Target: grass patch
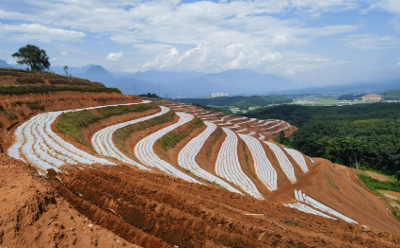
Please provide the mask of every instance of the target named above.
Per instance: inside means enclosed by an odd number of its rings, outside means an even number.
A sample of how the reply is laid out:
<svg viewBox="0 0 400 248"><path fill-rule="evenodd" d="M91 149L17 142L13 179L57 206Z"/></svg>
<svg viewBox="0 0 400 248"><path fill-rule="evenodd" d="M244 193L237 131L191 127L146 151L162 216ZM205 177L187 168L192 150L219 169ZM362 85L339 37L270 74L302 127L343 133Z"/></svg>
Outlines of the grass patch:
<svg viewBox="0 0 400 248"><path fill-rule="evenodd" d="M378 189L391 191L400 192L400 183L398 180L392 181L383 182L375 179L371 177L366 175L358 174L358 178L371 189L376 192L377 192Z"/></svg>
<svg viewBox="0 0 400 248"><path fill-rule="evenodd" d="M174 120L174 116L175 112L173 111L169 111L169 112L161 116L147 120L147 121L142 122L127 126L116 131L114 135L116 144L124 151L130 154L132 153L126 148L125 143L127 139L131 136L133 132L138 131L144 130L153 126L161 125L161 124L169 122Z"/></svg>
<svg viewBox="0 0 400 248"><path fill-rule="evenodd" d="M76 112L63 113L60 120L57 124L57 127L60 132L74 139L82 144L87 144L82 134L81 129L87 127L91 124L101 119L101 117L94 114L87 110Z"/></svg>
<svg viewBox="0 0 400 248"><path fill-rule="evenodd" d="M134 105L124 106L108 107L97 109L97 110L102 117L103 118L107 118L111 116L120 115L132 112L141 112L149 109L153 109L157 107L158 106L155 102L150 104L144 104Z"/></svg>
<svg viewBox="0 0 400 248"><path fill-rule="evenodd" d="M209 146L207 146L206 150L206 154L208 157L211 156L212 148L214 145L223 134L224 133L222 129L218 127L217 128L214 132L215 136L211 136L212 138L211 145Z"/></svg>
<svg viewBox="0 0 400 248"><path fill-rule="evenodd" d="M121 93L120 89L115 88L97 87L87 87L69 86L61 87L49 85L42 85L38 86L0 86L0 94L20 95L24 94L28 94L32 93L37 94L41 94L39 93L45 94L53 92L61 92L65 91L80 92L106 93Z"/></svg>
<svg viewBox="0 0 400 248"><path fill-rule="evenodd" d="M371 177L366 175L358 174L359 179L368 187L372 190L379 195L383 196L384 195L377 190L379 189L384 190L388 190L398 192L400 192L400 182L396 179L395 181L391 182L382 182ZM388 207L390 207L392 211L392 213L397 220L400 220L400 209L396 207L394 207L384 198L382 198ZM400 201L392 199L390 200L392 200L400 204Z"/></svg>
<svg viewBox="0 0 400 248"><path fill-rule="evenodd" d="M245 143L242 139L242 143L244 155L245 161L250 173L251 174L253 178L257 180L257 179L256 175L254 175L251 169L249 162L249 158L246 147Z"/></svg>
<svg viewBox="0 0 400 248"><path fill-rule="evenodd" d="M115 116L124 114L132 112L141 112L150 109L158 107L157 103L152 103L152 104L124 106L106 107L97 109L97 112L101 115L97 115L87 110L75 112L62 113L60 120L57 124L57 127L60 132L74 139L79 143L87 145L87 143L84 138L82 134L81 129L88 127L89 125L101 120L107 118L111 116Z"/></svg>
<svg viewBox="0 0 400 248"><path fill-rule="evenodd" d="M205 124L203 122L199 117L195 122L191 122L188 127L187 129L183 130L170 132L170 133L164 136L158 140L157 144L165 151L176 146L181 140L185 138L192 132L196 129L201 127Z"/></svg>
<svg viewBox="0 0 400 248"><path fill-rule="evenodd" d="M397 181L397 178L393 175L386 174L386 173L379 170L374 169L370 168L365 170L366 171L374 173L385 176L386 177L395 182Z"/></svg>

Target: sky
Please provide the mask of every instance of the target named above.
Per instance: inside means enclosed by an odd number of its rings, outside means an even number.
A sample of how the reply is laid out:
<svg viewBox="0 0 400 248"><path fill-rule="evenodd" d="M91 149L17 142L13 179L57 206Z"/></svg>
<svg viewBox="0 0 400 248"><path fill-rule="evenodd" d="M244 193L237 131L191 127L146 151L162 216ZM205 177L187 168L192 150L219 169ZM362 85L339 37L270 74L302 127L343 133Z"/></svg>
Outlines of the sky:
<svg viewBox="0 0 400 248"><path fill-rule="evenodd" d="M152 69L170 71L197 71L210 73L247 68L256 72L272 74L287 78L302 86L315 86L400 77L400 0L243 0L233 1L225 0L217 1L108 0L0 0L0 58L14 64L16 60L10 55L26 44L34 44L46 50L52 65L78 67L90 64L98 64L113 72L134 72Z"/></svg>

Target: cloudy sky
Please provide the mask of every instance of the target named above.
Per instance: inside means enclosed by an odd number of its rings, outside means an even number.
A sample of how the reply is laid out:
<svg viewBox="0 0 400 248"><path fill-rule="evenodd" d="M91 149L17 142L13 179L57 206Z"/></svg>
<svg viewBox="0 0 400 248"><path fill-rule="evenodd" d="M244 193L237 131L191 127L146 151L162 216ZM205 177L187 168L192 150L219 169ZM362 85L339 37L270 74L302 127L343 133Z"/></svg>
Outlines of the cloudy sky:
<svg viewBox="0 0 400 248"><path fill-rule="evenodd" d="M227 0L215 1L109 0L0 0L0 58L10 63L16 63L10 55L20 47L29 43L37 45L46 50L51 58L52 65L80 67L89 64L100 64L112 71L121 72L134 72L152 69L163 70L192 70L204 72L218 72L231 69L249 68L257 72L273 74L285 77L301 85L320 85L346 83L350 81L400 77L400 0L245 0L231 1Z"/></svg>

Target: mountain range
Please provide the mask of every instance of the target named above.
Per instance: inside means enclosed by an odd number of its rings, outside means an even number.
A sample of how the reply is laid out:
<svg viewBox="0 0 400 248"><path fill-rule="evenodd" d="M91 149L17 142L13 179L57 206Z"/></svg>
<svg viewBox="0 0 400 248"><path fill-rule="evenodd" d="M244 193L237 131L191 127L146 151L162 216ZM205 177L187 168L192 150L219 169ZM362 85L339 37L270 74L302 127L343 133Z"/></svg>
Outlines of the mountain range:
<svg viewBox="0 0 400 248"><path fill-rule="evenodd" d="M162 96L177 97L199 97L214 93L224 93L232 95L253 95L274 94L297 95L320 94L352 94L375 93L381 93L392 90L400 89L400 79L365 81L360 81L336 85L316 87L301 88L287 79L275 75L256 73L249 69L244 69L230 70L218 73L204 73L193 71L164 71L150 70L143 72L130 73L122 72L111 72L99 65L90 64L82 67L68 67L68 73L73 76L87 79L92 81L104 83L108 87L114 87L118 88L125 94L137 94L156 93ZM51 66L50 71L62 75L66 75L62 66ZM0 67L16 67L8 64L5 60L0 60Z"/></svg>
<svg viewBox="0 0 400 248"><path fill-rule="evenodd" d="M248 69L232 70L226 71L219 73L204 73L192 71L163 71L151 70L144 72L138 72L130 74L124 73L111 73L101 66L97 65L91 65L90 67L74 68L69 69L71 74L76 73L74 76L83 78L102 83L109 87L117 87L125 94L141 94L150 92L159 94L163 96L167 95L172 97L205 96L208 94L220 92L232 95L236 95L267 94L279 90L294 89L296 85L284 78L273 75L256 73ZM60 74L64 73L61 67L52 67L51 70Z"/></svg>
<svg viewBox="0 0 400 248"><path fill-rule="evenodd" d="M318 87L313 87L305 88L290 90L278 91L273 94L298 95L321 94L357 94L374 93L378 93L378 94L393 90L400 89L400 78L396 78L398 79L383 80L363 81L359 81L342 84L338 85L334 85Z"/></svg>

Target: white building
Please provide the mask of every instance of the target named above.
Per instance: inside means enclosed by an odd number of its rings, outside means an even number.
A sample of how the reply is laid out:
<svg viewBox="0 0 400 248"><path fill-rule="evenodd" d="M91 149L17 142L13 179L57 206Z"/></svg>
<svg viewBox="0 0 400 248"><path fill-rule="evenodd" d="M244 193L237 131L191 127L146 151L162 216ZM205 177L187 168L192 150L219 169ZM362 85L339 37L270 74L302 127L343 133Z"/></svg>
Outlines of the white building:
<svg viewBox="0 0 400 248"><path fill-rule="evenodd" d="M212 98L220 97L224 97L228 96L228 94L222 93L212 93Z"/></svg>

